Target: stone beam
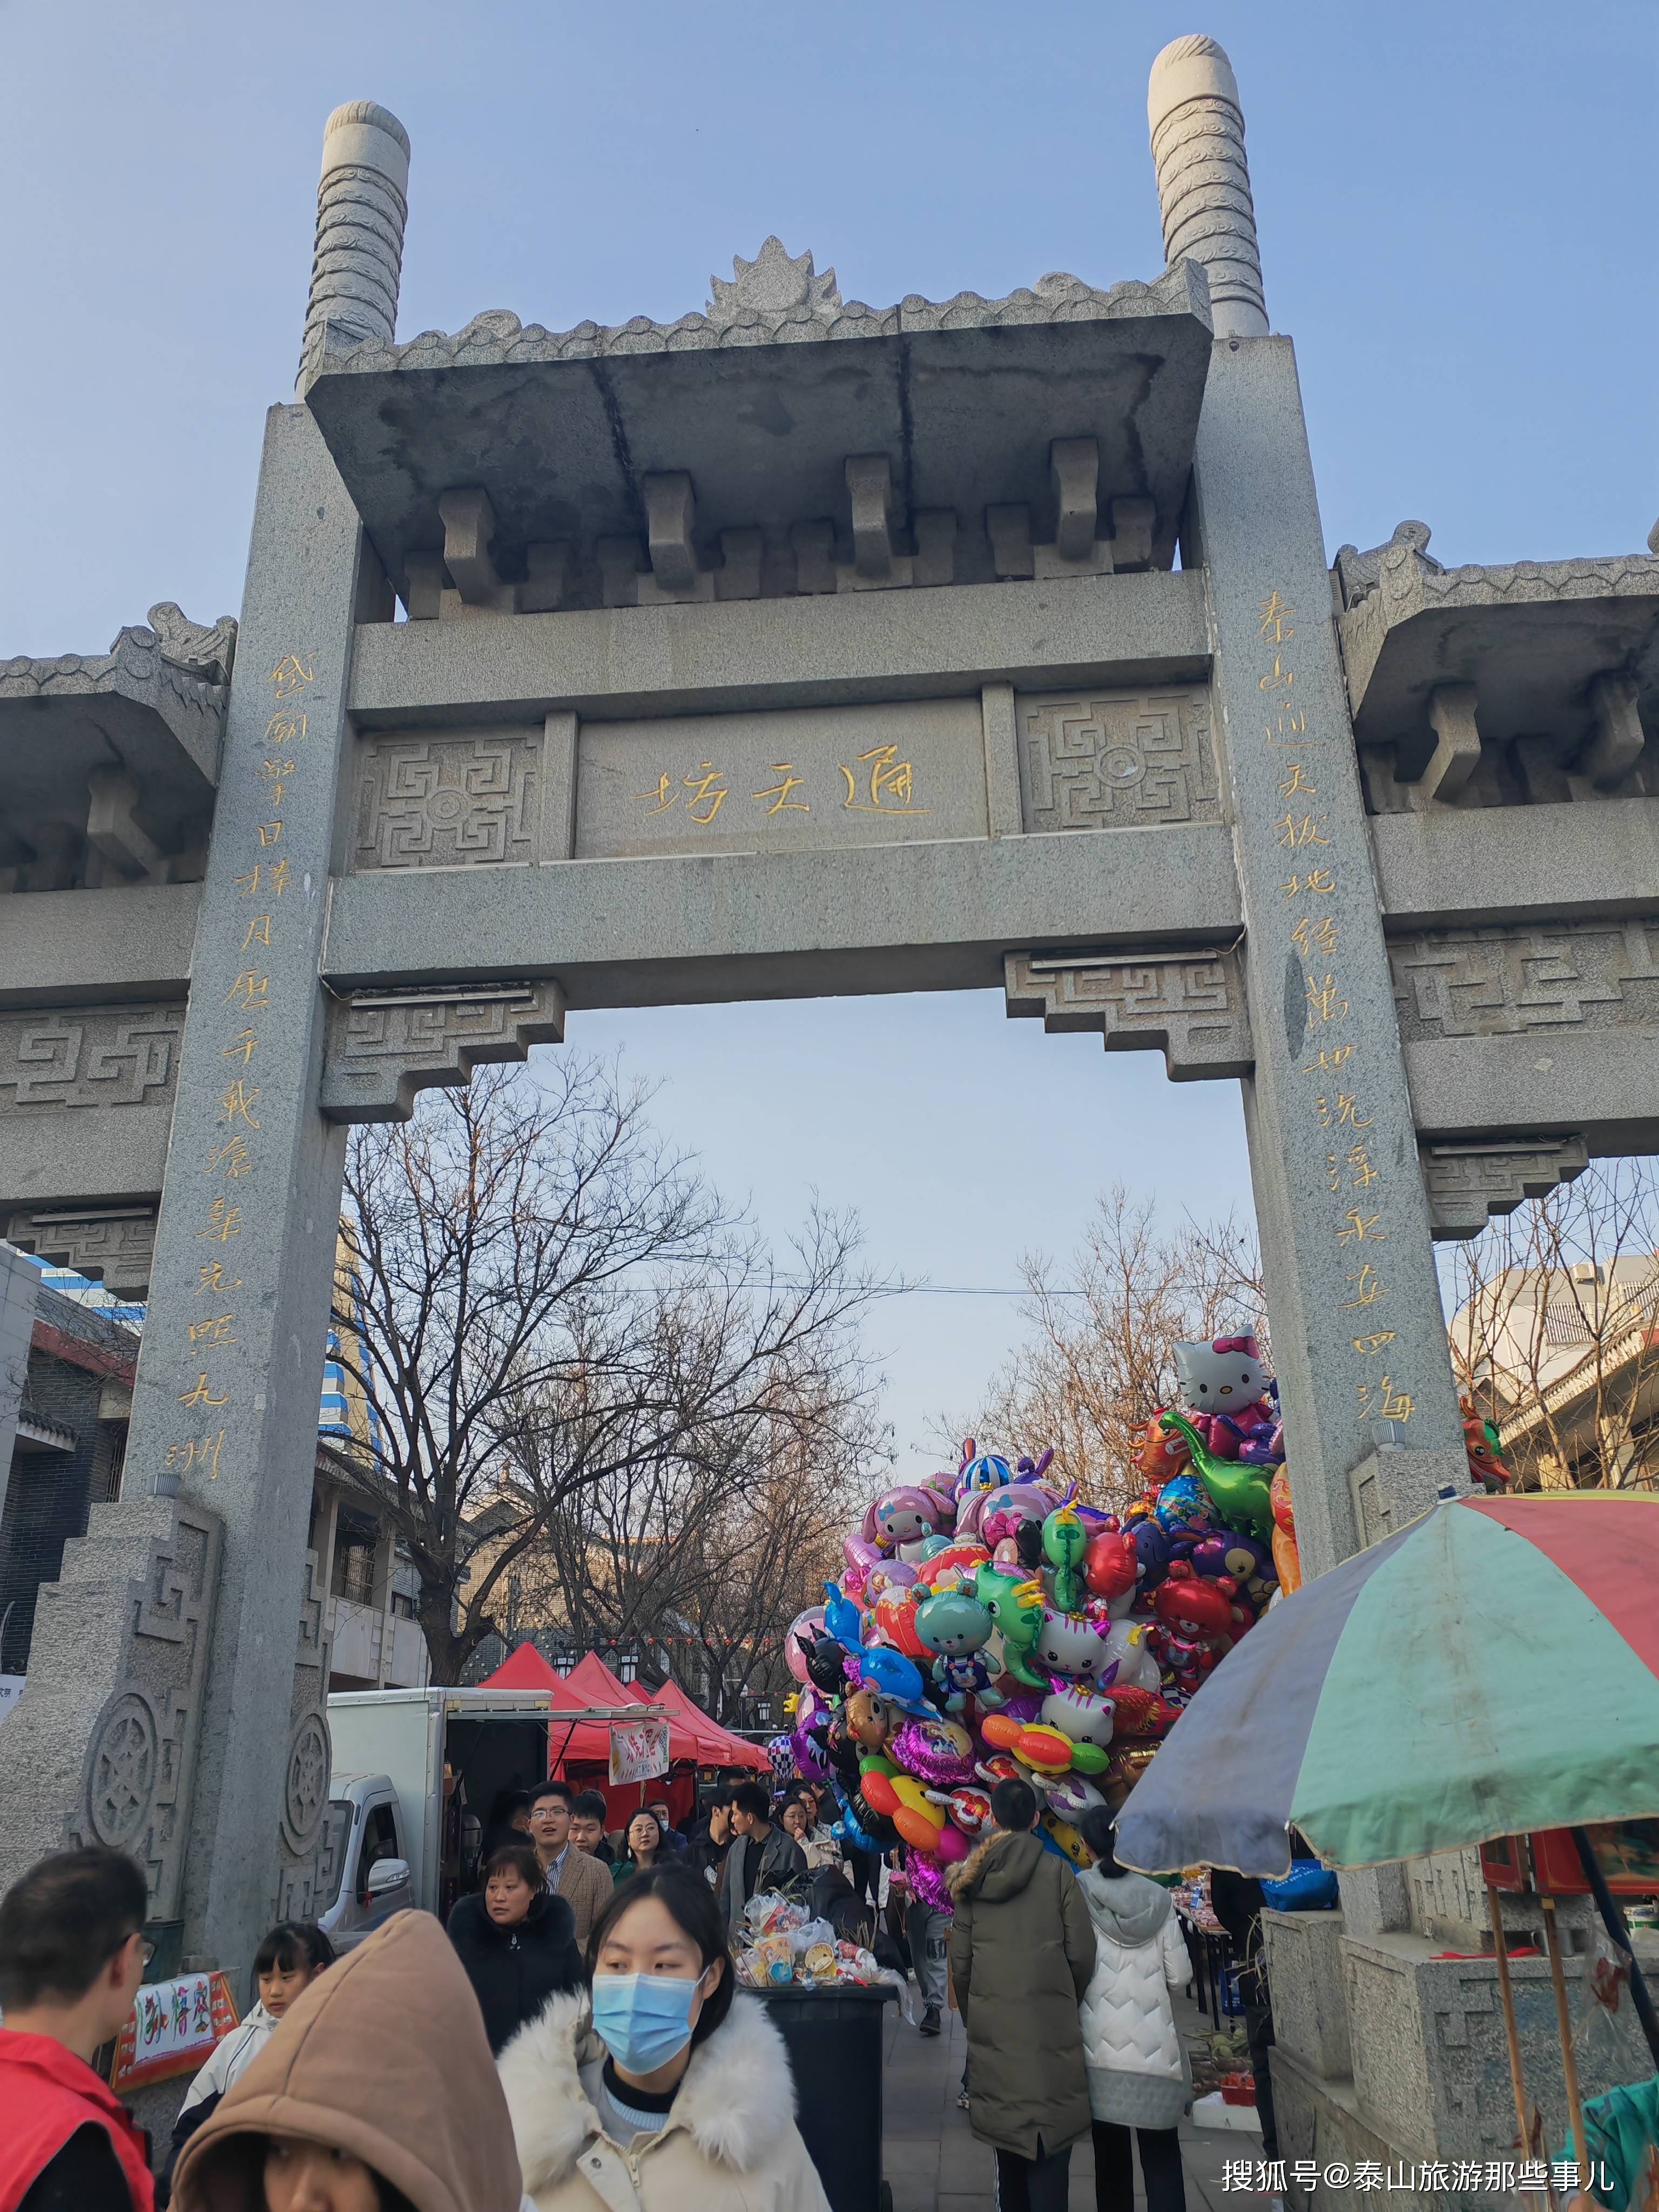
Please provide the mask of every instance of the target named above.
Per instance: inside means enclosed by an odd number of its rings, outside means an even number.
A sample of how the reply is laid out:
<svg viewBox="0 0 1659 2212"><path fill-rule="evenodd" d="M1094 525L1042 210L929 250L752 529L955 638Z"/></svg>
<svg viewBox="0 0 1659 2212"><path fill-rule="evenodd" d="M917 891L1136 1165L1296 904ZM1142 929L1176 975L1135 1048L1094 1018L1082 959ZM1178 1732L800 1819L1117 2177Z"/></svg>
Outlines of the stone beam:
<svg viewBox="0 0 1659 2212"><path fill-rule="evenodd" d="M398 982L509 981L556 974L572 1008L1001 987L1003 954L1014 945L1111 951L1115 946L1212 945L1237 936L1240 915L1230 831L1222 823L1190 823L1137 833L1110 830L825 850L551 864L535 870L392 871L343 878L334 883L323 972L337 992Z"/></svg>
<svg viewBox="0 0 1659 2212"><path fill-rule="evenodd" d="M202 886L191 884L23 894L0 897L0 1006L50 1006L185 997Z"/></svg>
<svg viewBox="0 0 1659 2212"><path fill-rule="evenodd" d="M1659 911L1645 916L1474 927L1390 936L1388 950L1418 1129L1436 1139L1515 1137L1544 1129L1577 1131L1595 1154L1651 1150L1659 1133L1659 1096L1655 1038L1659 1024Z"/></svg>
<svg viewBox="0 0 1659 2212"><path fill-rule="evenodd" d="M1427 1142L1460 1139L1485 1145L1522 1138L1542 1127L1570 1130L1579 1135L1592 1158L1659 1152L1659 1086L1654 1030L1606 1029L1589 1036L1540 1031L1528 1035L1470 1036L1405 1042L1406 1066L1417 1127Z"/></svg>
<svg viewBox="0 0 1659 2212"><path fill-rule="evenodd" d="M1209 651L1202 574L1194 571L1080 579L1059 584L985 584L927 592L856 592L799 599L605 609L449 622L363 624L357 632L349 708L358 726L425 726L474 720L482 710L531 722L560 709L603 718L968 695L988 681L1014 681L1023 689L1058 689L1074 681L1120 685L1193 680L1208 673Z"/></svg>
<svg viewBox="0 0 1659 2212"><path fill-rule="evenodd" d="M1372 816L1368 822L1386 926L1391 935L1410 927L1448 927L1463 921L1496 922L1622 915L1652 910L1659 882L1659 798L1627 798L1585 805L1502 807Z"/></svg>

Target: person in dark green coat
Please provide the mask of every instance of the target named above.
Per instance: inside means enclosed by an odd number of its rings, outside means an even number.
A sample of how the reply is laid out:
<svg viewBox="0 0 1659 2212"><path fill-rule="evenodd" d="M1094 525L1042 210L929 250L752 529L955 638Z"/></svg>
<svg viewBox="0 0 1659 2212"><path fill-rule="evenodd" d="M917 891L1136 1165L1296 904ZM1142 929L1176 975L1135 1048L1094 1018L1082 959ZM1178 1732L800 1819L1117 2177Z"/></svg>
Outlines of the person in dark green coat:
<svg viewBox="0 0 1659 2212"><path fill-rule="evenodd" d="M955 1905L950 1942L950 1975L968 2033L970 2126L997 2151L999 2203L1008 2212L1065 2212L1071 2145L1091 2132L1091 2114L1079 2007L1095 1965L1096 1948L1091 1915L1070 1865L1043 1846L1031 1832L1038 1809L1035 1791L1021 1779L998 1783L990 1796L994 1832L963 1863L951 1885Z"/></svg>

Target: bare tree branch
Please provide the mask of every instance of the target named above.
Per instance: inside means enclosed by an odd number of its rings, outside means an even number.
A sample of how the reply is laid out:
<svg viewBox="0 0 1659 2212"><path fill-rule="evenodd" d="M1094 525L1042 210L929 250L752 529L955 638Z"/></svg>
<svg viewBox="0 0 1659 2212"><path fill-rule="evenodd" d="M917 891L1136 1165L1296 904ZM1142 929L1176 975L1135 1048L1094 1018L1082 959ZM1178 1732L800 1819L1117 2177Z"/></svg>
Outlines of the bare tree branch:
<svg viewBox="0 0 1659 2212"><path fill-rule="evenodd" d="M856 1224L816 1214L782 1271L751 1228L728 1214L692 1164L667 1151L648 1121L645 1091L619 1087L611 1070L562 1054L541 1069L543 1086L508 1070L478 1074L466 1091L425 1093L410 1122L355 1128L348 1156L343 1224L354 1256L337 1282L334 1318L341 1364L366 1395L374 1451L361 1461L362 1486L410 1550L422 1580L418 1612L437 1680L452 1681L495 1623L494 1603L504 1583L535 1582L534 1548L565 1545L560 1574L568 1597L588 1586L591 1553L572 1531L606 1525L670 1528L694 1492L708 1510L751 1477L761 1443L808 1451L814 1468L840 1463L847 1437L867 1427L873 1389L856 1340L863 1310L883 1287L858 1272ZM658 1598L639 1554L616 1587L639 1584L631 1611L643 1619Z"/></svg>
<svg viewBox="0 0 1659 2212"><path fill-rule="evenodd" d="M1633 1487L1659 1484L1659 1170L1649 1158L1595 1162L1577 1179L1490 1224L1480 1237L1442 1251L1442 1295L1453 1315L1449 1340L1460 1392L1499 1427L1504 1455L1523 1487Z"/></svg>
<svg viewBox="0 0 1659 2212"><path fill-rule="evenodd" d="M1034 1333L994 1378L973 1429L977 1435L1034 1450L1052 1443L1057 1468L1094 1504L1119 1508L1142 1486L1134 1462L1139 1429L1157 1406L1170 1402L1176 1386L1172 1349L1176 1342L1248 1330L1265 1335L1264 1303L1254 1237L1231 1219L1202 1227L1189 1221L1172 1237L1157 1231L1152 1205L1116 1185L1101 1197L1079 1246L1062 1267L1041 1254L1021 1261Z"/></svg>

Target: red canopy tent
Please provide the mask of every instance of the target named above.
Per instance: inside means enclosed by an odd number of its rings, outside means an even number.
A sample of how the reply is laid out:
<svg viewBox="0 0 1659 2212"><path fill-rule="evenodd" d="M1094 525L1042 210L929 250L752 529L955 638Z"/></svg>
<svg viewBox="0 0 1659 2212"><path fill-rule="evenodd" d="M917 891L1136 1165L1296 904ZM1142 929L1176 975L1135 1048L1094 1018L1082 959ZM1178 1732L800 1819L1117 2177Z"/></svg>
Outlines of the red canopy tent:
<svg viewBox="0 0 1659 2212"><path fill-rule="evenodd" d="M656 1692L620 1680L594 1651L587 1653L561 1679L531 1644L520 1644L484 1686L546 1688L556 1704L574 1708L592 1705L654 1704L669 1711L671 1775L653 1784L619 1786L613 1790L608 1781L610 1739L608 1724L583 1722L564 1729L555 1718L550 1729L550 1771L562 1775L578 1788L597 1788L606 1798L608 1827L621 1826L636 1807L652 1795L665 1796L676 1819L684 1819L695 1805L695 1767L742 1765L763 1772L770 1766L764 1751L718 1726L678 1685L670 1681Z"/></svg>
<svg viewBox="0 0 1659 2212"><path fill-rule="evenodd" d="M482 1681L479 1686L486 1688L553 1690L561 1686L562 1679L532 1643L523 1641L498 1668Z"/></svg>
<svg viewBox="0 0 1659 2212"><path fill-rule="evenodd" d="M609 1723L588 1720L562 1724L556 1717L557 1711L579 1711L595 1705L625 1705L640 1700L601 1667L602 1679L571 1684L556 1672L534 1645L526 1641L520 1645L495 1673L484 1679L480 1687L546 1691L556 1712L550 1719L549 1771L560 1772L568 1761L598 1763L608 1768L610 1744Z"/></svg>
<svg viewBox="0 0 1659 2212"><path fill-rule="evenodd" d="M702 1755L704 1762L729 1765L743 1765L769 1772L770 1762L764 1750L724 1729L707 1716L679 1686L670 1680L654 1695L654 1701L669 1706L686 1717L706 1747Z"/></svg>

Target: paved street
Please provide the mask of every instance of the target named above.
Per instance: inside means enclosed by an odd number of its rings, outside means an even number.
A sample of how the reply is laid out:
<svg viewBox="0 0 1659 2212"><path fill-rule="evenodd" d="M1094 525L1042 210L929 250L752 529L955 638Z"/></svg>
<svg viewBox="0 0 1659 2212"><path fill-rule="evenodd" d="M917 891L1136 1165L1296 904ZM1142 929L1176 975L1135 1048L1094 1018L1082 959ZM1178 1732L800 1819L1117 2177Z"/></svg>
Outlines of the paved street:
<svg viewBox="0 0 1659 2212"><path fill-rule="evenodd" d="M887 2059L884 2077L884 2175L892 2186L895 2212L988 2212L995 2203L994 2154L975 2137L957 2104L966 2044L959 2016L946 2014L947 2034L924 2039L890 2008L886 2012ZM1224 2157L1260 2157L1260 2134L1194 2128L1188 2122L1181 2129L1189 2212L1261 2212L1266 2199L1232 2191L1224 2197L1219 2183ZM1074 2149L1071 2170L1072 2212L1094 2212L1093 2155L1086 2140ZM1176 2021L1184 2036L1204 2027L1195 2007L1176 1994ZM1142 2201L1137 2164L1137 2203Z"/></svg>

